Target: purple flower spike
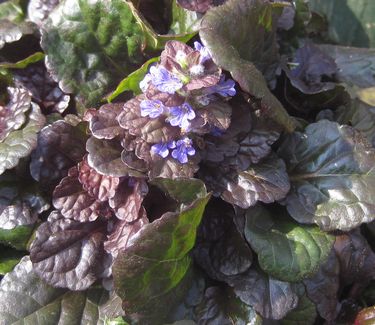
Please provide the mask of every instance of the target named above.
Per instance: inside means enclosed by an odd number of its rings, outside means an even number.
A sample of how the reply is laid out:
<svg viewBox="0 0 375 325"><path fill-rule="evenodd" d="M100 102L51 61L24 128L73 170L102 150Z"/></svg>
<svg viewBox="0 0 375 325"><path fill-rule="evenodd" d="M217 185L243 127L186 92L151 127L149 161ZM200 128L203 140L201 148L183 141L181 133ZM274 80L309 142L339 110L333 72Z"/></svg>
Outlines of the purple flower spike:
<svg viewBox="0 0 375 325"><path fill-rule="evenodd" d="M176 150L175 148L172 152L172 157L176 159L181 163L184 164L188 162L188 155L191 156L195 155L196 151L195 150L192 146L192 140L186 137L182 139L177 141L176 146Z"/></svg>
<svg viewBox="0 0 375 325"><path fill-rule="evenodd" d="M166 158L169 154L169 149L173 149L176 148L176 143L175 141L171 141L169 142L163 143L163 142L156 144L151 147L151 151L157 154L163 158Z"/></svg>
<svg viewBox="0 0 375 325"><path fill-rule="evenodd" d="M234 96L236 95L235 84L234 80L230 79L225 80L225 76L222 76L218 84L215 85L207 89L208 94L209 93L217 93L222 96L225 97Z"/></svg>
<svg viewBox="0 0 375 325"><path fill-rule="evenodd" d="M188 103L185 103L180 106L170 108L170 113L171 117L169 119L169 123L173 126L178 126L185 130L189 128L190 124L189 120L193 120L196 116L196 115L193 109Z"/></svg>
<svg viewBox="0 0 375 325"><path fill-rule="evenodd" d="M202 64L207 61L211 59L212 59L211 55L207 47L203 46L201 43L196 41L194 44L195 50L200 52L200 63Z"/></svg>
<svg viewBox="0 0 375 325"><path fill-rule="evenodd" d="M140 104L141 112L141 116L143 117L148 116L151 118L156 118L160 116L160 115L164 113L165 106L163 104L160 100L143 100Z"/></svg>
<svg viewBox="0 0 375 325"><path fill-rule="evenodd" d="M183 87L183 84L181 80L166 69L162 66L159 65L158 67L153 66L150 70L151 80L153 84L159 91L164 92L170 94L174 94L175 92Z"/></svg>

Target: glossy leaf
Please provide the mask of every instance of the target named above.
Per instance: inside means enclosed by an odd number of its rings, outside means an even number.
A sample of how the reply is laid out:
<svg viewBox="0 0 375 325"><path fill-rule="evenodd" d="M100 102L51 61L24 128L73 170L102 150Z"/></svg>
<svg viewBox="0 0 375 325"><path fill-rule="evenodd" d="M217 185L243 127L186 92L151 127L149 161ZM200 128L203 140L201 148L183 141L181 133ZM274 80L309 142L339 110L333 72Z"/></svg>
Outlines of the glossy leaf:
<svg viewBox="0 0 375 325"><path fill-rule="evenodd" d="M255 268L251 268L250 270L229 280L228 284L233 287L235 294L245 303L253 307L262 317L277 320L282 319L286 314L297 306L298 302L298 297L290 283L277 280L272 278Z"/></svg>
<svg viewBox="0 0 375 325"><path fill-rule="evenodd" d="M324 81L324 79L333 80L333 75L337 72L337 67L334 60L327 54L320 50L318 46L314 45L311 41L306 41L303 47L300 48L296 51L293 63L297 65L294 68L290 69L286 67L283 68L292 85L305 94L311 95L330 90L335 89L335 83L331 81L331 82Z"/></svg>
<svg viewBox="0 0 375 325"><path fill-rule="evenodd" d="M11 131L5 138L0 141L0 175L7 169L10 169L16 166L21 158L28 156L37 144L37 134L43 126L45 122L45 117L41 113L38 105L29 102L30 108L27 113L27 122L23 124L21 128Z"/></svg>
<svg viewBox="0 0 375 325"><path fill-rule="evenodd" d="M64 287L73 290L83 290L87 288L103 275L108 265L109 261L103 247L103 241L105 237L106 229L106 225L103 221L87 222L80 222L62 217L59 212L53 211L49 217L38 229L36 233L36 237L31 246L30 252L30 256L35 272L46 282L56 287Z"/></svg>
<svg viewBox="0 0 375 325"><path fill-rule="evenodd" d="M85 190L79 180L79 172L76 167L72 167L68 172L68 176L64 177L55 189L53 193L53 204L56 209L58 209L65 218L72 219L83 222L94 221L100 216L101 208L101 203L95 196L91 196L87 190Z"/></svg>
<svg viewBox="0 0 375 325"><path fill-rule="evenodd" d="M197 243L193 253L195 260L205 271L210 277L216 280L226 282L232 277L246 272L252 264L253 260L253 255L251 250L242 235L238 230L233 222L234 216L233 208L229 205L219 200L212 200L208 205L201 225L200 225L197 237Z"/></svg>
<svg viewBox="0 0 375 325"><path fill-rule="evenodd" d="M253 165L249 169L240 172L232 179L225 179L225 189L221 195L224 200L245 209L256 204L257 200L266 203L270 203L284 198L288 192L290 188L289 180L286 171L284 162L276 157L272 155L271 156L257 165Z"/></svg>
<svg viewBox="0 0 375 325"><path fill-rule="evenodd" d="M31 93L33 101L37 103L45 114L48 114L53 112L62 113L70 106L70 96L62 91L54 80L50 76L42 62L30 65L25 69L18 69L13 71L14 81L17 86L26 88Z"/></svg>
<svg viewBox="0 0 375 325"><path fill-rule="evenodd" d="M276 11L272 14L272 4L259 0L231 0L222 5L209 11L202 21L200 32L200 36L203 42L209 49L215 63L224 69L228 70L244 91L262 100L263 113L273 119L289 131L293 130L294 124L279 101L270 91L267 86L266 80L262 73L271 79L274 77L274 68L278 58L275 36L276 26ZM247 33L250 29L253 33Z"/></svg>
<svg viewBox="0 0 375 325"><path fill-rule="evenodd" d="M303 281L306 288L307 295L311 301L313 301L321 317L322 317L328 321L333 321L338 315L340 307L338 301L339 296L340 280L339 281L340 267L339 262L334 251L332 250L326 262L320 265L318 272L312 277Z"/></svg>
<svg viewBox="0 0 375 325"><path fill-rule="evenodd" d="M375 320L375 306L371 306L363 309L359 312L355 320L354 325L371 325Z"/></svg>
<svg viewBox="0 0 375 325"><path fill-rule="evenodd" d="M229 288L215 287L209 287L205 293L205 297L197 309L198 319L199 324L206 325L212 324L229 325L235 324L238 325L245 325L250 323L256 325L262 324L261 318L256 313L252 307L245 304L237 298Z"/></svg>
<svg viewBox="0 0 375 325"><path fill-rule="evenodd" d="M349 105L341 107L334 112L334 118L337 122L341 124L345 124L353 126L356 130L360 131L375 148L375 107L372 107L358 100L353 100Z"/></svg>
<svg viewBox="0 0 375 325"><path fill-rule="evenodd" d="M120 183L120 179L117 177L113 177L102 175L98 173L92 168L88 164L85 158L78 166L78 180L82 185L83 189L87 191L89 195L93 197L102 202L106 201L112 198L116 195L116 191Z"/></svg>
<svg viewBox="0 0 375 325"><path fill-rule="evenodd" d="M32 177L37 181L44 185L42 186L53 188L61 179L67 175L69 169L81 161L85 153L85 144L87 137L83 131L78 127L73 126L68 123L60 120L42 129L38 136L38 146L32 154L32 159L30 165L30 170Z"/></svg>
<svg viewBox="0 0 375 325"><path fill-rule="evenodd" d="M94 137L90 137L86 144L86 148L88 152L88 157L87 157L89 166L96 170L98 173L109 176L116 177L128 176L130 172L131 173L129 168L122 162L121 157L121 153L123 149L119 143L115 140L99 140Z"/></svg>
<svg viewBox="0 0 375 325"><path fill-rule="evenodd" d="M94 110L94 109L86 111L84 119L89 121L89 127L92 134L95 138L100 139L112 139L123 134L123 130L122 129L117 121L117 117L122 111L123 107L122 103L114 104L107 104L100 107L99 110Z"/></svg>
<svg viewBox="0 0 375 325"><path fill-rule="evenodd" d="M297 307L287 314L285 318L281 321L281 325L313 325L317 317L317 312L314 304L307 296L304 289L303 284L299 287L301 292L299 295L299 299Z"/></svg>
<svg viewBox="0 0 375 325"><path fill-rule="evenodd" d="M151 183L157 186L169 196L173 199L180 203L184 203L187 204L197 198L204 197L206 193L204 184L201 180L197 179L181 179L173 180L166 178L154 178Z"/></svg>
<svg viewBox="0 0 375 325"><path fill-rule="evenodd" d="M42 47L46 53L46 65L64 92L78 94L83 101L89 105L96 104L102 96L124 76L133 70L137 64L141 63L143 59L141 51L145 44L145 35L132 13L131 5L127 2L118 0L107 3L101 0L91 1L66 0L52 13L44 25L42 36Z"/></svg>
<svg viewBox="0 0 375 325"><path fill-rule="evenodd" d="M108 300L108 293L104 290L100 288L93 288L86 291L73 292L62 289L54 288L39 279L32 268L32 264L29 257L24 257L14 270L6 275L2 281L0 287L0 322L8 325L19 324L47 324L78 325L83 323L90 324L104 325L106 317L101 311L100 307Z"/></svg>
<svg viewBox="0 0 375 325"><path fill-rule="evenodd" d="M361 135L349 126L344 126L325 120L307 126L305 133L297 132L285 139L278 152L279 156L283 158L286 163L292 186L289 194L286 199L286 205L291 216L300 222L307 223L315 223L325 230L339 229L344 230L349 230L365 222L373 221L375 205L374 197L371 193L375 183L374 165L375 157L375 152Z"/></svg>
<svg viewBox="0 0 375 325"><path fill-rule="evenodd" d="M194 200L190 205L178 212L169 212L165 214L159 219L143 227L138 235L133 241L131 246L125 251L120 252L113 266L113 273L116 293L123 299L123 306L129 313L142 311L149 303L155 299L160 299L177 285L184 277L188 269L191 262L190 258L187 254L192 248L194 244L196 235L196 230L200 222L209 197L207 196Z"/></svg>
<svg viewBox="0 0 375 325"><path fill-rule="evenodd" d="M334 241L333 237L321 231L318 227L306 226L301 226L293 222L283 219L282 216L273 217L270 212L258 206L247 210L246 215L245 236L252 248L258 255L259 266L268 274L280 280L291 282L296 282L308 277L315 273L319 267L328 257Z"/></svg>
<svg viewBox="0 0 375 325"><path fill-rule="evenodd" d="M36 184L24 185L25 179L15 177L14 175L5 173L0 178L0 242L20 250L25 250L38 220L38 215L48 209L50 206L48 202L42 194Z"/></svg>

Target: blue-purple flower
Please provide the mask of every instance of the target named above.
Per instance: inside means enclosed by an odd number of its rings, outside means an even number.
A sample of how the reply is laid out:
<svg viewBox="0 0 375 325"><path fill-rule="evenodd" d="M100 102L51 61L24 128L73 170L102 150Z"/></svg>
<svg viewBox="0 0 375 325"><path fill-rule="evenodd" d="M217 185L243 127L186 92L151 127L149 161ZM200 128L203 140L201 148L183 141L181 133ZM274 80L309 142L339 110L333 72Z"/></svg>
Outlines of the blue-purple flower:
<svg viewBox="0 0 375 325"><path fill-rule="evenodd" d="M173 126L178 126L184 130L188 130L188 129L190 125L190 121L194 119L196 115L192 107L186 102L180 106L175 107L171 107L169 111L170 115L168 119L169 123Z"/></svg>
<svg viewBox="0 0 375 325"><path fill-rule="evenodd" d="M196 41L194 44L195 50L200 52L200 63L202 64L207 61L211 59L212 59L211 55L207 47L203 46L200 42Z"/></svg>
<svg viewBox="0 0 375 325"><path fill-rule="evenodd" d="M161 101L159 100L142 100L140 104L141 112L141 116L144 117L148 116L151 118L156 118L160 116L160 115L164 113L165 107Z"/></svg>
<svg viewBox="0 0 375 325"><path fill-rule="evenodd" d="M172 156L173 158L178 160L180 163L184 164L188 162L188 156L194 156L196 152L192 145L192 140L187 137L185 137L176 142L176 147L172 152Z"/></svg>
<svg viewBox="0 0 375 325"><path fill-rule="evenodd" d="M176 143L175 141L171 141L169 142L163 142L156 144L151 147L151 151L156 154L157 154L163 158L166 158L169 154L169 149L173 149L176 148Z"/></svg>
<svg viewBox="0 0 375 325"><path fill-rule="evenodd" d="M219 83L207 89L206 92L210 94L216 93L224 97L234 96L236 95L235 84L234 80L230 79L225 80L225 76L223 75L220 80Z"/></svg>
<svg viewBox="0 0 375 325"><path fill-rule="evenodd" d="M153 66L150 70L151 81L152 83L159 91L164 92L170 94L174 94L175 92L183 87L183 83L178 77L171 73L166 69L162 66L160 65L157 67Z"/></svg>
<svg viewBox="0 0 375 325"><path fill-rule="evenodd" d="M147 73L142 81L140 81L139 86L143 93L145 93L147 90L152 78L150 73Z"/></svg>

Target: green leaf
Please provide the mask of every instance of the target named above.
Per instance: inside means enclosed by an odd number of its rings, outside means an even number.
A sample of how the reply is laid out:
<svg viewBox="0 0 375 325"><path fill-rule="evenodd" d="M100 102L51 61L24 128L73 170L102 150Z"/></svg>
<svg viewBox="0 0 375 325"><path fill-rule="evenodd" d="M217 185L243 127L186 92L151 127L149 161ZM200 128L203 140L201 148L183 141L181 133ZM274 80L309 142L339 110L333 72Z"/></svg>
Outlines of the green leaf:
<svg viewBox="0 0 375 325"><path fill-rule="evenodd" d="M302 223L316 223L324 230L333 230L337 229L347 231L354 228L363 223L372 221L375 217L375 170L374 166L375 156L375 151L359 132L348 126L341 126L337 123L324 120L306 126L305 133L296 132L285 138L279 149L278 154L286 163L291 182L291 190L286 199L287 209L293 218Z"/></svg>
<svg viewBox="0 0 375 325"><path fill-rule="evenodd" d="M86 105L92 105L97 103L105 92L106 92L144 60L141 51L146 41L144 32L134 17L131 4L126 1L116 0L112 1L96 0L92 1L84 0L65 0L60 6L53 11L44 25L41 44L46 54L46 64L52 74L60 83L62 90L68 93L77 93Z"/></svg>
<svg viewBox="0 0 375 325"><path fill-rule="evenodd" d="M206 191L204 183L198 179L176 179L174 180L166 178L156 178L151 181L151 183L157 186L173 199L181 203L188 203L198 198L206 197Z"/></svg>
<svg viewBox="0 0 375 325"><path fill-rule="evenodd" d="M183 280L189 269L192 260L188 254L194 246L197 228L201 220L206 205L211 195L206 194L205 196L197 199L179 212L167 212L160 218L151 223L144 226L126 251L120 252L113 265L113 275L116 293L123 299L123 308L129 313L138 313L159 301Z"/></svg>
<svg viewBox="0 0 375 325"><path fill-rule="evenodd" d="M375 25L373 24L375 12L375 2L366 0L348 0L344 1L340 0L310 0L309 4L312 10L324 15L328 21L328 37L334 42L343 45L348 45L362 47L375 47Z"/></svg>
<svg viewBox="0 0 375 325"><path fill-rule="evenodd" d="M11 63L5 62L0 63L0 70L1 68L14 69L23 69L27 67L29 65L40 61L44 59L45 56L43 52L36 52L28 57L15 63Z"/></svg>
<svg viewBox="0 0 375 325"><path fill-rule="evenodd" d="M21 226L17 226L12 229L8 229L0 228L0 243L3 244L13 247L19 250L25 250L30 239L33 233L33 231L35 227L35 225L19 225Z"/></svg>
<svg viewBox="0 0 375 325"><path fill-rule="evenodd" d="M109 103L111 102L122 93L126 91L131 91L136 95L141 94L141 91L139 85L140 81L142 81L147 72L150 65L151 64L158 61L160 57L154 57L145 62L140 68L130 74L124 79L121 81L117 87L114 92L113 92L108 96L106 98Z"/></svg>
<svg viewBox="0 0 375 325"><path fill-rule="evenodd" d="M100 305L104 303L108 298L108 292L100 288L92 288L86 291L69 291L49 286L38 278L32 269L32 265L28 257L24 257L14 270L6 275L1 282L0 287L0 323L10 325L31 325L35 324L48 325L52 324L71 325L89 324L104 325L105 316L100 312Z"/></svg>
<svg viewBox="0 0 375 325"><path fill-rule="evenodd" d="M153 51L160 50L164 49L165 45L168 41L173 40L179 41L185 43L189 41L193 37L197 34L197 30L190 30L180 31L183 33L177 34L168 34L162 35L156 33L148 22L142 16L136 9L132 3L129 3L129 6L132 8L133 14L138 23L141 27L146 39L146 51Z"/></svg>
<svg viewBox="0 0 375 325"><path fill-rule="evenodd" d="M10 21L12 21L19 22L23 20L25 15L22 8L20 1L14 0L16 1L6 1L0 4L0 19L6 19Z"/></svg>
<svg viewBox="0 0 375 325"><path fill-rule="evenodd" d="M7 248L0 246L0 275L4 275L12 270L14 267L26 253L24 252L20 252L10 248Z"/></svg>
<svg viewBox="0 0 375 325"><path fill-rule="evenodd" d="M333 245L334 237L322 232L317 226L302 226L296 223L282 218L282 216L273 217L270 212L264 208L258 206L247 210L246 215L245 237L253 249L258 255L259 266L267 273L280 280L290 282L297 282L313 274L326 259Z"/></svg>
<svg viewBox="0 0 375 325"><path fill-rule="evenodd" d="M199 13L185 9L179 5L178 5L176 0L173 0L171 6L171 18L172 22L169 30L175 34L179 34L195 32L199 30L199 27L201 19L198 17L202 16Z"/></svg>
<svg viewBox="0 0 375 325"><path fill-rule="evenodd" d="M209 10L202 20L200 32L200 36L203 42L209 49L215 63L224 69L228 70L244 91L260 99L262 104L262 113L268 116L289 131L294 130L294 122L274 95L268 90L266 78L269 82L273 79L278 60L278 50L276 40L276 33L278 10L273 8L269 1L255 0L229 0L223 5Z"/></svg>

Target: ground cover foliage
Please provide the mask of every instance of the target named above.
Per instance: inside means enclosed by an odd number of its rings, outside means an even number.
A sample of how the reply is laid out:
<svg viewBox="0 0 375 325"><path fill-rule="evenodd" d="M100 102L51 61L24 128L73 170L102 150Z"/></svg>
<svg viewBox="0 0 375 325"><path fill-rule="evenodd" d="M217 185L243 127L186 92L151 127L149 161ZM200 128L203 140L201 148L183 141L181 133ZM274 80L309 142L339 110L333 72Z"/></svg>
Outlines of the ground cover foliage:
<svg viewBox="0 0 375 325"><path fill-rule="evenodd" d="M372 324L375 320L375 63L374 2L362 0L302 0L288 1L254 0L6 0L0 4L0 324L103 324L170 324L245 325Z"/></svg>

